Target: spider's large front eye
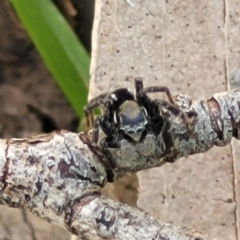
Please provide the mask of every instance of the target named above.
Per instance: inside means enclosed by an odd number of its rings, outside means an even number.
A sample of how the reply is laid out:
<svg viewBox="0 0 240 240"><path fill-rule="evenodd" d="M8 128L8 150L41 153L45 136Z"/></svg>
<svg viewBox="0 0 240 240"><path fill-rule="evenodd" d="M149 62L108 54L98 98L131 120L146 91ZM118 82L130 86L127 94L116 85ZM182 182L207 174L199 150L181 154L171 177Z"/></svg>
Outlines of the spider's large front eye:
<svg viewBox="0 0 240 240"><path fill-rule="evenodd" d="M140 128L137 128L136 132L139 133L143 132L144 130L144 128L142 127L138 127Z"/></svg>
<svg viewBox="0 0 240 240"><path fill-rule="evenodd" d="M126 134L131 135L135 133L135 131L133 130L128 130L127 132L126 130Z"/></svg>
<svg viewBox="0 0 240 240"><path fill-rule="evenodd" d="M130 129L125 131L125 135L126 134L131 137L134 141L138 142L140 139L145 128L143 127L137 127L139 128Z"/></svg>

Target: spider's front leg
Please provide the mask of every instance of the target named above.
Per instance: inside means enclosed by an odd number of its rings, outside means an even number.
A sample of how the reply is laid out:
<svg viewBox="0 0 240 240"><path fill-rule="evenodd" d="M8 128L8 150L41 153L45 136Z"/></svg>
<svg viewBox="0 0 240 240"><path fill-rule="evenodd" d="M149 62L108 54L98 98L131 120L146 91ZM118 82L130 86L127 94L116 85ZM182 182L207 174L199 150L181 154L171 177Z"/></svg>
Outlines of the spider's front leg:
<svg viewBox="0 0 240 240"><path fill-rule="evenodd" d="M97 144L99 139L99 133L100 127L108 137L108 135L110 135L113 128L112 124L114 112L113 107L111 100L110 94L108 93L104 93L92 99L89 103L84 109L84 111L86 119L86 124L87 126L85 132L88 132L91 127L93 127L93 131L92 140L93 144ZM99 116L95 121L93 114L93 110L100 107L101 109L102 107L103 115L104 116Z"/></svg>
<svg viewBox="0 0 240 240"><path fill-rule="evenodd" d="M168 88L164 86L153 86L145 88L143 88L143 81L141 78L137 78L135 79L135 83L136 93L137 99L143 102L143 104L145 104L147 108L151 107L152 104L152 100L147 96L147 93L150 93L161 92L166 94L169 101L173 106L177 106L176 105L170 92Z"/></svg>
<svg viewBox="0 0 240 240"><path fill-rule="evenodd" d="M119 133L120 129L119 129L117 116L119 107L126 101L130 100L134 100L134 97L132 93L125 88L121 88L114 91L110 94L109 95L109 99L105 104L103 108L103 114L100 118L100 125L104 133L109 137L113 139Z"/></svg>
<svg viewBox="0 0 240 240"><path fill-rule="evenodd" d="M151 120L156 130L154 131L161 130L164 121L162 116L161 109L164 108L168 110L175 115L179 115L183 118L186 123L187 132L188 132L190 136L194 136L194 130L192 127L187 115L183 110L179 108L178 104L176 104L168 88L163 86L155 86L144 88L143 87L142 79L140 78L136 78L135 80L136 94L137 100L145 107L152 119ZM166 94L170 104L168 102L161 100L157 99L155 100L151 100L147 95L147 93L154 93L156 92L161 92ZM190 111L189 116L196 118L197 117L196 113Z"/></svg>
<svg viewBox="0 0 240 240"><path fill-rule="evenodd" d="M84 111L86 122L86 128L85 132L88 132L90 129L94 124L94 120L93 111L95 108L102 107L104 106L108 98L109 93L104 93L94 98L89 102L87 106L84 107Z"/></svg>
<svg viewBox="0 0 240 240"><path fill-rule="evenodd" d="M125 88L121 88L114 91L110 93L104 93L91 100L88 105L84 108L85 116L86 116L87 130L88 131L92 125L94 127L93 131L93 135L92 139L93 143L97 143L99 138L99 129L101 128L104 133L106 134L107 138L114 139L115 136L118 135L119 129L116 122L114 118L115 118L116 112L122 103L128 100L134 100L134 97L132 93ZM101 106L103 114L99 118L94 121L94 119L92 111L96 108L97 108Z"/></svg>
<svg viewBox="0 0 240 240"><path fill-rule="evenodd" d="M162 115L160 111L159 104L151 99L146 93L144 88L143 87L143 82L141 78L137 78L135 79L136 97L137 101L140 105L144 107L144 108L147 112L150 119L149 118L150 127L153 131L154 133L158 135L161 131L164 124L164 120Z"/></svg>

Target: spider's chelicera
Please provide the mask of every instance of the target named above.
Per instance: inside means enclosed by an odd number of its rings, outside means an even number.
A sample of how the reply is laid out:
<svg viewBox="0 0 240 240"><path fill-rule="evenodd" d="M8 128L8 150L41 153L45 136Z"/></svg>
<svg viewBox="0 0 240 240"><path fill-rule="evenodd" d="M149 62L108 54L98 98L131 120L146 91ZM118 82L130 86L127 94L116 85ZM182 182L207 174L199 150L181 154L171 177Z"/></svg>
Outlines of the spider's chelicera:
<svg viewBox="0 0 240 240"><path fill-rule="evenodd" d="M141 162L149 161L149 167L156 158L160 158L166 151L170 151L168 147L172 145L172 136L169 134L170 124L165 117L165 111L169 110L177 115L183 114L175 104L168 88L159 86L153 87L143 88L143 83L141 78L135 79L136 96L126 88L118 89L110 93L104 93L93 99L89 103L85 108L86 121L88 130L92 123L94 126L92 140L93 145L98 146L107 158L113 171L123 172L131 166L136 170L141 168ZM161 100L151 100L147 94L155 92L164 92L167 96L168 102ZM92 112L96 107L101 107L103 111L101 116L94 121ZM107 137L99 140L99 133L100 127Z"/></svg>

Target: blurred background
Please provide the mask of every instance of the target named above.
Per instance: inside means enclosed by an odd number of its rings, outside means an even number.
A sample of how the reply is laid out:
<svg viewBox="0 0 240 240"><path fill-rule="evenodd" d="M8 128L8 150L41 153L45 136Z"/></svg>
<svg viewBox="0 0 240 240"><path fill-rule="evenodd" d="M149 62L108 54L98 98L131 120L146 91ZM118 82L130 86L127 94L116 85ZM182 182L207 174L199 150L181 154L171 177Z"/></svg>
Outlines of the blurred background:
<svg viewBox="0 0 240 240"><path fill-rule="evenodd" d="M0 80L1 87L0 92L1 107L0 110L1 137L20 137L33 135L41 133L47 133L59 129L64 129L76 132L79 124L79 119L66 98L60 90L25 30L23 26L11 5L10 1L6 0L0 1ZM94 5L93 1L81 0L55 0L54 2L61 12L65 17L89 53L91 50L91 34L93 19Z"/></svg>

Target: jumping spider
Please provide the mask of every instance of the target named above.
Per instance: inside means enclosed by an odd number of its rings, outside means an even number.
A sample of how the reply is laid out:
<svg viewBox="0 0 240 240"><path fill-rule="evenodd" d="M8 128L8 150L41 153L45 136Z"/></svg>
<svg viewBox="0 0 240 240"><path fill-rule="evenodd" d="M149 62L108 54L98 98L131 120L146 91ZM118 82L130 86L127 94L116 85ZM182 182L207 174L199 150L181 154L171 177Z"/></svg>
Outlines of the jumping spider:
<svg viewBox="0 0 240 240"><path fill-rule="evenodd" d="M88 129L93 125L92 144L99 147L107 158L113 171L123 172L132 169L132 172L142 169L144 165L148 162L148 167L151 167L151 162L159 161L159 167L167 160L160 157L167 154L172 155L170 161L175 158L172 149L173 143L172 136L170 132L171 125L167 117L168 112L184 119L187 118L185 114L174 101L167 87L158 86L143 88L143 83L141 78L135 78L136 98L128 89L124 88L118 89L110 93L104 93L91 100L84 110ZM169 102L162 100L150 100L147 93L162 92L166 94ZM103 108L103 114L94 121L92 110L99 107ZM100 127L105 134L107 136L99 141L99 133Z"/></svg>

